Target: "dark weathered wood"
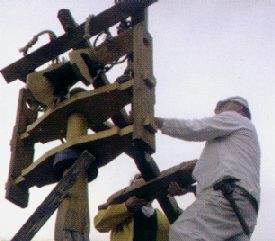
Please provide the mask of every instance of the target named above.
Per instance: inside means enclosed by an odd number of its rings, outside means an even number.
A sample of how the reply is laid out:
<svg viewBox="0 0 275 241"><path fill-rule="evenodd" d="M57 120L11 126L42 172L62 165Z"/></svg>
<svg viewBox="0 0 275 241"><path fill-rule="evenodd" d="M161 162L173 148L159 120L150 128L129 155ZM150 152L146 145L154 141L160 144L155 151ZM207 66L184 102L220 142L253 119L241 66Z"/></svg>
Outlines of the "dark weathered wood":
<svg viewBox="0 0 275 241"><path fill-rule="evenodd" d="M123 109L121 109L118 113L113 116L112 115L112 120L114 124L118 126L120 128L122 128L130 124L127 120L127 114L125 110ZM94 88L97 88L110 84L110 83L107 78L106 74L101 73L98 77L92 84L93 84ZM96 131L95 129L92 130Z"/></svg>
<svg viewBox="0 0 275 241"><path fill-rule="evenodd" d="M129 197L134 196L145 199L151 201L156 198L168 195L168 187L171 181L177 181L181 187L187 187L191 185L195 182L192 177L192 172L195 166L196 160L193 161L183 162L180 164L164 171L162 171L158 177L146 182L139 185L127 187L119 191L110 197L107 201L107 205L118 204L126 201Z"/></svg>
<svg viewBox="0 0 275 241"><path fill-rule="evenodd" d="M137 140L132 142L132 144L129 149L126 150L126 154L133 158L137 167L142 174L144 180L148 181L157 177L160 175L160 171L157 165L157 164L150 155L143 150L143 144L139 141ZM179 210L177 202L175 198L174 197L166 196L162 196L157 198L158 201L162 209L169 220L170 223L172 223L178 218L179 214Z"/></svg>
<svg viewBox="0 0 275 241"><path fill-rule="evenodd" d="M179 216L182 212L182 209L179 207L177 202L175 198L168 195L166 196L161 196L157 198L157 200L160 206L168 219L170 224L172 224L177 220Z"/></svg>
<svg viewBox="0 0 275 241"><path fill-rule="evenodd" d="M64 241L89 241L89 236L85 235L86 234L81 234L81 233L69 230L65 230L63 235Z"/></svg>
<svg viewBox="0 0 275 241"><path fill-rule="evenodd" d="M85 23L83 23L71 31L59 37L47 44L39 48L35 51L22 58L6 67L1 70L3 76L7 82L10 82L18 79L25 82L27 74L32 72L38 67L50 61L60 55L73 48L83 41L83 37L85 34ZM114 25L118 22L132 15L136 12L147 7L157 0L145 0L143 1L127 1L118 4L102 12L95 17L91 18L89 22L89 35L94 36L106 29Z"/></svg>
<svg viewBox="0 0 275 241"><path fill-rule="evenodd" d="M134 141L133 144L130 149L126 152L129 156L133 158L135 162L137 167L140 171L141 172L144 179L144 180L149 181L153 179L158 177L160 175L160 171L157 165L150 155L143 150L143 144L138 141ZM170 223L172 223L178 218L179 214L179 210L177 202L175 198L173 197L167 196L163 195L165 196L156 197L162 209L169 220Z"/></svg>
<svg viewBox="0 0 275 241"><path fill-rule="evenodd" d="M8 181L6 185L6 198L15 204L21 207L26 207L28 203L28 189L21 187L17 187L14 182L17 177L20 176L22 170L24 169L32 163L34 154L34 143L27 141L22 141L19 136L26 131L27 125L35 121L37 116L37 112L27 107L27 100L31 98L30 93L24 88L20 90L19 95L18 102L16 123L13 130L13 135L10 143L11 149L11 153L9 171L9 176Z"/></svg>
<svg viewBox="0 0 275 241"><path fill-rule="evenodd" d="M64 30L66 33L70 33L72 31L77 27L80 25L78 24L77 24L73 18L69 9L62 9L58 11L58 15L57 16L62 25ZM73 49L78 49L90 47L89 41L85 39L82 40L84 41L80 41Z"/></svg>
<svg viewBox="0 0 275 241"><path fill-rule="evenodd" d="M70 189L75 183L78 179L78 178L83 172L87 171L92 162L95 162L95 158L88 152L84 151L79 158L68 171L64 177L57 185L49 195L43 202L29 218L25 224L21 228L18 232L10 241L30 241L39 230L53 213L60 204Z"/></svg>
<svg viewBox="0 0 275 241"><path fill-rule="evenodd" d="M150 200L157 199L161 207L169 220L170 223L174 223L177 219L181 212L181 210L178 206L176 199L173 197L167 196L167 190L168 186L171 181L177 181L183 187L189 186L194 183L194 181L191 174L194 167L196 161L191 161L189 162L184 162L180 164L165 171L161 172L160 176L153 178L147 177L147 182L143 185L135 187L128 187L121 190L117 192L109 198L106 204L101 205L105 207L111 204L120 203L125 201L129 197L133 195ZM152 167L153 165L151 164L151 168L147 165L147 175L151 174L152 176L157 175L156 170L154 173L155 168ZM150 161L147 162L150 163Z"/></svg>

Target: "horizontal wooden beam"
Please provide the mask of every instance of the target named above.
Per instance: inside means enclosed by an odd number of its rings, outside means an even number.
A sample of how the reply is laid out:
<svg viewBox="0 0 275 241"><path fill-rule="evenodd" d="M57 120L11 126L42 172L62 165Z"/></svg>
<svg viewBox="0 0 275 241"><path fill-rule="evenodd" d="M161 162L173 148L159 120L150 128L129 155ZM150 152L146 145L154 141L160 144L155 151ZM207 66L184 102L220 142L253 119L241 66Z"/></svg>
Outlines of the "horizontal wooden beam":
<svg viewBox="0 0 275 241"><path fill-rule="evenodd" d="M102 31L114 25L118 22L129 17L134 14L141 11L158 0L143 0L141 1L125 1L121 2L106 10L94 17L90 18L88 23L85 22L73 29L69 32L55 39L49 43L39 48L35 51L29 54L4 68L0 71L5 79L8 83L14 81L18 79L25 82L27 74L31 73L38 67L50 61L60 55L73 48L83 41L85 33L85 26L88 26L89 34L91 37L96 35Z"/></svg>
<svg viewBox="0 0 275 241"><path fill-rule="evenodd" d="M77 94L55 106L49 109L33 123L28 126L26 132L21 135L22 140L29 140L35 143L39 142L44 143L65 137L66 133L68 115L76 111L85 115L91 127L104 122L109 118L115 115L126 105L130 103L132 98L133 81L131 80L121 84L117 83L117 82L103 87L92 90L82 92Z"/></svg>
<svg viewBox="0 0 275 241"><path fill-rule="evenodd" d="M28 188L35 186L40 187L54 183L60 180L60 177L56 175L53 168L54 158L56 154L61 152L67 149L72 149L80 151L88 150L97 160L97 167L101 167L105 165L114 160L117 156L126 151L130 148L133 130L133 126L128 126L122 129L115 127L111 129L93 134L84 135L78 138L77 140L68 142L55 147L45 153L38 159L25 169L23 170L20 177L16 178L15 184L21 187Z"/></svg>
<svg viewBox="0 0 275 241"><path fill-rule="evenodd" d="M132 186L127 187L117 192L108 198L107 202L105 206L122 203L126 201L129 197L134 196L150 201L154 200L156 198L168 195L168 187L171 181L177 181L181 187L187 187L191 185L195 182L192 177L192 172L196 164L196 160L192 160L194 161L183 162L180 164L169 169L162 171L158 177L144 183L138 185Z"/></svg>

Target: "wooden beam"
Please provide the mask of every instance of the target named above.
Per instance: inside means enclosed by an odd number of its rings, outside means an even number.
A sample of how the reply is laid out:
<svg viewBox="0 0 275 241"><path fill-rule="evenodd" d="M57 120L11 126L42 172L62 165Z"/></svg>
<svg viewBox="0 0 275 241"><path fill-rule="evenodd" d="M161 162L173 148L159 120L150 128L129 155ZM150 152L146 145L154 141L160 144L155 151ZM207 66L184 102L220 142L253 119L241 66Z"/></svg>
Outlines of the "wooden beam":
<svg viewBox="0 0 275 241"><path fill-rule="evenodd" d="M63 29L64 29L65 33L69 33L74 29L80 25L78 24L77 24L73 18L69 9L60 9L58 12L57 16L62 25ZM90 47L90 43L89 43L88 39L84 39L80 42L74 47L73 48L73 49L77 49L86 48Z"/></svg>
<svg viewBox="0 0 275 241"><path fill-rule="evenodd" d="M192 160L194 161L183 162L180 164L171 168L161 172L161 173L158 177L144 183L138 185L132 186L127 187L117 192L108 198L107 202L107 206L109 205L122 203L126 201L129 197L134 196L145 199L151 201L159 197L166 196L168 193L168 187L171 181L177 181L181 187L187 187L191 185L195 182L192 177L192 172L196 164L196 160Z"/></svg>
<svg viewBox="0 0 275 241"><path fill-rule="evenodd" d="M26 207L28 203L28 189L21 187L15 186L15 179L20 175L22 170L26 168L33 162L34 152L34 143L27 141L23 141L19 136L26 131L27 125L35 121L37 117L37 111L28 108L27 102L31 97L30 92L24 88L20 90L18 100L17 114L16 123L13 130L13 135L10 143L11 149L11 154L9 166L9 174L8 181L6 185L6 198L15 204L21 207Z"/></svg>
<svg viewBox="0 0 275 241"><path fill-rule="evenodd" d="M22 140L30 140L35 143L37 142L46 143L54 140L63 138L66 134L67 122L67 117L76 110L82 113L87 117L90 127L91 127L104 122L109 118L113 116L121 110L126 105L130 103L132 98L133 82L131 80L122 84L116 83L111 84L94 90L84 91L77 94L55 106L49 109L33 123L29 125L26 132L21 135Z"/></svg>
<svg viewBox="0 0 275 241"><path fill-rule="evenodd" d="M119 53L129 52L133 45L129 43L129 38L132 38L132 31L127 31L125 35L125 33L120 34L116 37L109 41L97 46L95 51L99 57L103 50L108 52L111 49L115 50L119 48ZM58 13L58 17L62 25L65 32L68 33L74 29L79 26L71 16L71 12L67 9L61 9ZM112 118L113 123L120 128L122 128L130 124L127 119L127 115L126 110L122 109L115 115ZM102 73L93 81L92 85L96 88L102 87L106 85L110 84L107 78L106 74ZM103 123L92 127L93 131L97 132L109 129L110 127ZM73 48L74 50L84 48L89 48L91 43L87 40L84 40L78 45ZM106 62L111 62L115 60L120 57L115 53L109 57L110 53L105 53L106 57L104 58ZM121 51L122 46L119 42L121 39L122 35L122 41L127 43L125 50ZM98 59L98 61L104 62L104 59Z"/></svg>
<svg viewBox="0 0 275 241"><path fill-rule="evenodd" d="M15 236L10 241L30 241L39 230L45 223L54 212L59 205L67 194L71 187L75 184L78 179L78 177L88 170L89 167L95 163L95 159L88 151L84 151L76 162L72 166L68 171L64 177L57 185L49 195L36 210L29 218L26 223L22 226Z"/></svg>
<svg viewBox="0 0 275 241"><path fill-rule="evenodd" d="M109 130L104 131L94 134L84 135L78 138L77 140L68 142L55 147L42 155L42 156L21 172L21 176L16 179L15 184L22 187L30 187L34 186L41 187L59 181L60 177L56 176L53 170L53 166L54 158L56 154L67 149L73 149L81 151L88 150L91 154L95 156L97 160L97 166L101 167L114 160L117 156L126 151L131 145L131 141L133 130L133 126L129 126L122 129L115 127Z"/></svg>
<svg viewBox="0 0 275 241"><path fill-rule="evenodd" d="M4 78L8 83L14 81L18 79L25 82L27 74L31 73L38 67L50 61L60 55L73 48L83 41L83 38L85 34L85 26L88 26L90 36L94 36L106 29L114 25L118 22L129 17L139 11L149 6L158 0L146 0L142 1L124 1L102 12L89 20L87 25L85 22L71 31L59 37L47 44L39 48L35 51L2 69L1 72Z"/></svg>
<svg viewBox="0 0 275 241"><path fill-rule="evenodd" d="M132 146L131 147L126 153L134 159L136 164L138 168L142 174L144 180L149 181L156 178L160 175L160 171L157 165L157 164L150 155L142 150L142 148L143 144L138 141L134 141ZM163 196L157 197L157 199L162 209L169 220L170 223L172 223L178 218L179 214L179 208L176 199L172 197L164 195Z"/></svg>
<svg viewBox="0 0 275 241"><path fill-rule="evenodd" d="M134 62L133 60L134 76L134 81L133 106L133 114L134 132L133 139L140 140L140 142L144 144L143 149L152 154L155 150L155 135L144 126L148 125L148 121L153 120L154 113L155 95L155 87L153 83L154 82L152 60L152 38L146 29L145 22L141 22L134 27L133 36L134 41L133 50Z"/></svg>

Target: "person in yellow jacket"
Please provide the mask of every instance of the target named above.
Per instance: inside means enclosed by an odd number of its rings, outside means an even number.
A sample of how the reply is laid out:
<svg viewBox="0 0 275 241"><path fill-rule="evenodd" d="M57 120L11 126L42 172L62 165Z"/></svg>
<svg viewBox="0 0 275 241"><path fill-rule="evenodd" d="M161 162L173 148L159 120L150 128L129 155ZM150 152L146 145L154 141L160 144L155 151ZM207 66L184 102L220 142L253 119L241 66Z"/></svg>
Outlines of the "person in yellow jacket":
<svg viewBox="0 0 275 241"><path fill-rule="evenodd" d="M127 199L125 203L119 204L111 205L104 209L100 209L98 213L94 218L94 223L95 227L99 232L103 233L110 232L110 240L113 241L168 241L169 233L169 222L165 215L158 209L154 209L151 204L142 199L141 199L134 196ZM136 175L134 179L131 183L131 185L134 185L136 181L141 181L141 176Z"/></svg>

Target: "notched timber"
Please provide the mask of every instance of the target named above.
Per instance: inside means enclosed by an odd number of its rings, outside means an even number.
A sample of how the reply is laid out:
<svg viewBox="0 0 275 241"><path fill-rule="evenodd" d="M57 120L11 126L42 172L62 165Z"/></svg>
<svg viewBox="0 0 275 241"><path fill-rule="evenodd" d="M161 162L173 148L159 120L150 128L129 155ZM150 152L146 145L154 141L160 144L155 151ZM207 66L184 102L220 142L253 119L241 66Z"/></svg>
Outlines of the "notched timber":
<svg viewBox="0 0 275 241"><path fill-rule="evenodd" d="M27 107L27 101L31 98L30 93L24 88L20 90L19 94L17 112L16 123L13 130L13 135L10 143L11 149L11 154L9 166L9 174L8 181L6 184L6 198L15 204L21 207L26 207L28 202L28 189L24 188L15 186L15 179L20 175L22 170L29 166L32 163L34 154L34 144L28 141L24 141L20 139L20 134L26 131L27 125L35 121L37 117L37 112Z"/></svg>
<svg viewBox="0 0 275 241"><path fill-rule="evenodd" d="M122 129L115 127L109 130L104 131L96 133L97 134L84 135L75 141L62 144L54 148L47 152L34 162L27 168L23 170L21 175L16 180L16 185L30 188L28 187L36 186L41 187L58 181L58 177L54 173L53 167L54 155L64 150L69 148L74 149L81 151L86 150L96 157L97 168L105 165L109 162L115 159L116 157L130 148L133 130L133 126L128 126Z"/></svg>
<svg viewBox="0 0 275 241"><path fill-rule="evenodd" d="M50 108L39 118L32 124L28 126L27 131L21 135L22 140L30 140L33 142L38 142L45 143L54 140L63 138L66 134L67 122L68 117L71 113L78 112L84 115L88 120L90 127L95 126L104 122L109 118L117 114L123 107L131 102L132 98L133 81L131 80L122 84L116 83L112 84L93 90L82 92L75 95L69 99L64 101L52 108Z"/></svg>
<svg viewBox="0 0 275 241"><path fill-rule="evenodd" d="M145 145L142 147L149 153L155 152L155 137L153 133L145 127L146 125L146 120L153 119L154 115L155 93L155 87L148 86L147 82L154 79L153 75L152 62L152 38L145 26L145 22L144 21L134 26L133 37L134 41L133 50L134 59L133 63L134 71L134 79L133 108L133 112L134 134L133 139L138 140Z"/></svg>
<svg viewBox="0 0 275 241"><path fill-rule="evenodd" d="M60 55L73 48L83 41L83 37L85 34L85 22L79 26L73 29L69 32L59 37L47 44L39 48L35 51L2 69L1 72L4 78L8 83L14 81L18 79L25 82L28 74L34 71L38 67L54 59ZM141 11L156 1L157 0L151 0L149 1L128 1L117 4L110 8L102 12L89 20L89 34L91 37L96 35L102 31L114 25L120 21L125 19L134 14Z"/></svg>

